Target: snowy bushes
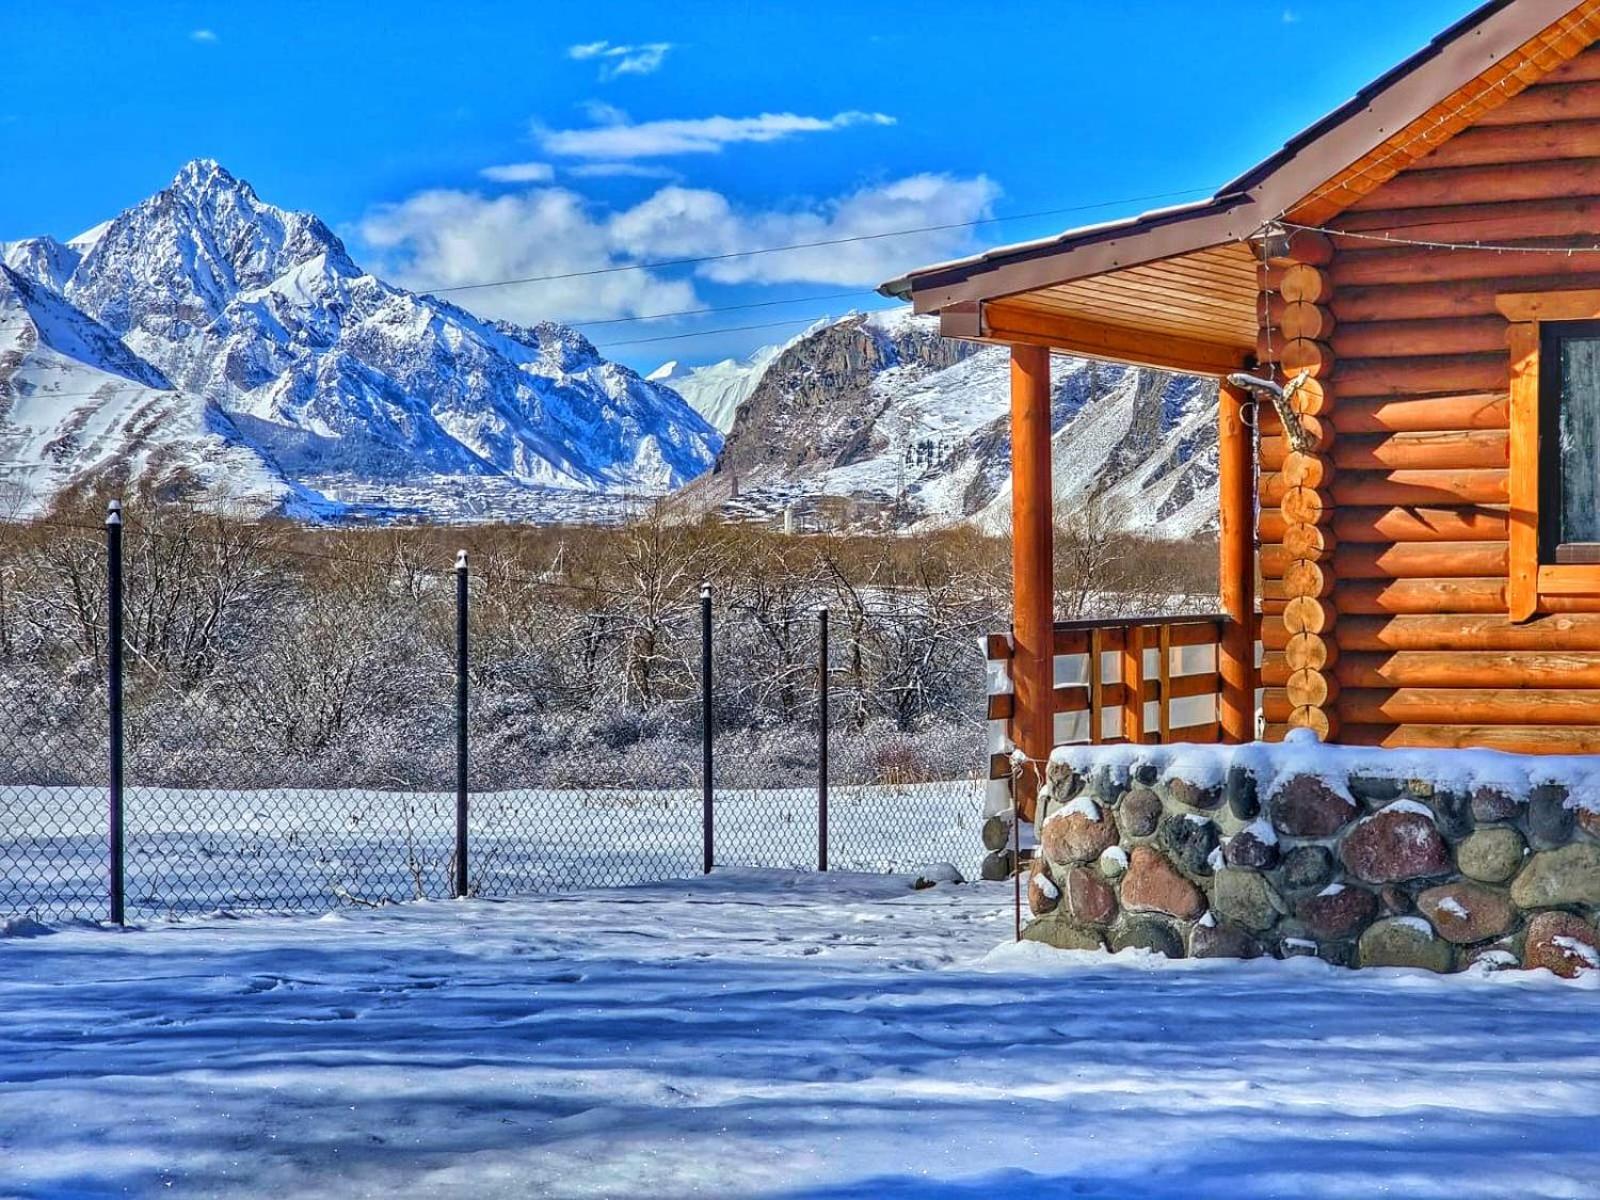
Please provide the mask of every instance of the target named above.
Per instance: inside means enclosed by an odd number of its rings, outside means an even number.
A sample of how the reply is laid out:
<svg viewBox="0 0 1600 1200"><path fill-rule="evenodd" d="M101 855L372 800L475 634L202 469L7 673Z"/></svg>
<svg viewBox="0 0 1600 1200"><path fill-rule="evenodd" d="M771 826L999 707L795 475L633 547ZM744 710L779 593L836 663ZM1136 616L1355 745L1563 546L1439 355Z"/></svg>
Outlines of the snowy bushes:
<svg viewBox="0 0 1600 1200"><path fill-rule="evenodd" d="M842 782L902 782L970 776L983 768L984 667L977 639L1005 624L1010 582L1005 542L964 530L905 537L789 537L740 526L671 523L659 511L624 528L310 529L155 503L148 496L128 502L124 560L129 783L169 786L441 788L452 779L454 550L465 545L471 558L471 719L473 788L542 786L684 786L698 780L701 580L712 582L718 770L749 785L806 785L816 778L817 610L832 613L831 695L835 776ZM47 521L0 528L0 783L93 783L104 777L105 563L101 506L89 503ZM1165 567L1121 597L1128 611L1172 602L1181 555L1141 553L1097 522L1065 525L1063 535L1100 569L1107 553Z"/></svg>

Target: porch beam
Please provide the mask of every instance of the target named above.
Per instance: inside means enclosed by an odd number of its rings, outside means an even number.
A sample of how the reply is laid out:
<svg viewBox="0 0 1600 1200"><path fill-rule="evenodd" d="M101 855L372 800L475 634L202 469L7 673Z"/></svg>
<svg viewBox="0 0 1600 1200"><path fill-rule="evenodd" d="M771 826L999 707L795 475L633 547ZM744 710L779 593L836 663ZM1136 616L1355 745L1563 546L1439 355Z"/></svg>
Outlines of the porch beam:
<svg viewBox="0 0 1600 1200"><path fill-rule="evenodd" d="M940 314L941 332L946 337L1000 344L1043 348L1091 358L1206 376L1221 376L1247 365L1254 357L1254 349L1192 339L1159 331L1126 327L1027 307L1013 302L985 302L955 306Z"/></svg>
<svg viewBox="0 0 1600 1200"><path fill-rule="evenodd" d="M1221 605L1228 618L1222 631L1219 649L1219 722L1224 742L1236 744L1252 741L1255 736L1255 695L1256 683L1254 625L1255 597L1255 538L1251 432L1244 419L1247 393L1224 380L1219 389L1219 582Z"/></svg>
<svg viewBox="0 0 1600 1200"><path fill-rule="evenodd" d="M1011 740L1031 761L1017 782L1016 803L1020 818L1033 821L1038 790L1054 739L1054 680L1053 543L1049 350L1043 346L1015 345L1011 351L1011 404L1013 567L1014 590L1012 679L1015 698Z"/></svg>

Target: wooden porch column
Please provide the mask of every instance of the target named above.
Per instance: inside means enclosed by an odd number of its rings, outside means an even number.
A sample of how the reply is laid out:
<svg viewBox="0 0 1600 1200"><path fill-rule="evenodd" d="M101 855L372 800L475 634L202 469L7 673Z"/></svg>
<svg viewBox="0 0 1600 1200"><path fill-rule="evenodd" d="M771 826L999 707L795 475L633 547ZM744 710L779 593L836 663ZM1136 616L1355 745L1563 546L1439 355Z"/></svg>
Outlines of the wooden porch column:
<svg viewBox="0 0 1600 1200"><path fill-rule="evenodd" d="M1037 767L1023 769L1015 798L1020 818L1032 821L1044 763L1053 747L1054 718L1053 609L1053 524L1051 458L1050 353L1045 347L1013 345L1011 368L1011 435L1013 482L1013 513L1014 651L1012 661L1014 700L1012 740Z"/></svg>
<svg viewBox="0 0 1600 1200"><path fill-rule="evenodd" d="M1219 588L1222 607L1228 618L1218 651L1218 669L1220 677L1219 722L1223 742L1233 744L1252 741L1255 736L1255 541L1253 459L1252 439L1241 410L1250 397L1224 379L1219 388Z"/></svg>

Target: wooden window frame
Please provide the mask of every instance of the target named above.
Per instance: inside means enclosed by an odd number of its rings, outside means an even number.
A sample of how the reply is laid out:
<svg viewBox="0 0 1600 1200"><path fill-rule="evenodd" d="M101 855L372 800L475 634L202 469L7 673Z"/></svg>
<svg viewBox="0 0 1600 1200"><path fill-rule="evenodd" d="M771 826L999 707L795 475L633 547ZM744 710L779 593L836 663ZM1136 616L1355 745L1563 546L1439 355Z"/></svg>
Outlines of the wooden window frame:
<svg viewBox="0 0 1600 1200"><path fill-rule="evenodd" d="M1541 427L1549 412L1541 413L1540 393L1544 374L1542 355L1546 323L1600 320L1600 289L1529 293L1506 293L1496 296L1496 309L1509 320L1508 343L1510 356L1509 503L1508 540L1509 574L1507 592L1509 619L1522 622L1549 608L1551 596L1593 596L1600 602L1600 562L1541 562L1540 548L1543 523L1548 521L1549 480L1541 484Z"/></svg>

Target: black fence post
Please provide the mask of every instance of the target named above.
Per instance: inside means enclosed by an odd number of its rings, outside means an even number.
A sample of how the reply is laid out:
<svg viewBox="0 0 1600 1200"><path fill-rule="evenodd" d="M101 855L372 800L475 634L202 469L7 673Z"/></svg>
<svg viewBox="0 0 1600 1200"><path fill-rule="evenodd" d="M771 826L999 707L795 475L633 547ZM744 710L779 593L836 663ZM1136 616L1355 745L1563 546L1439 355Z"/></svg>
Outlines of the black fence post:
<svg viewBox="0 0 1600 1200"><path fill-rule="evenodd" d="M110 501L106 517L107 591L108 612L107 657L109 774L108 779L108 859L110 920L119 925L125 924L125 862L123 771L124 748L123 725L123 594L122 513L120 501Z"/></svg>
<svg viewBox="0 0 1600 1200"><path fill-rule="evenodd" d="M711 587L708 581L701 585L701 633L702 647L701 664L702 716L702 831L703 871L709 875L714 864L713 775L714 766L713 753L714 720L713 701L712 606Z"/></svg>
<svg viewBox="0 0 1600 1200"><path fill-rule="evenodd" d="M818 611L819 627L818 712L819 763L818 772L818 868L820 872L828 871L829 767L829 694L831 681L829 667L829 614L827 608Z"/></svg>
<svg viewBox="0 0 1600 1200"><path fill-rule="evenodd" d="M455 865L454 894L458 899L469 895L468 849L468 665L469 643L468 609L469 599L469 572L467 552L461 549L457 555L455 567L456 599L455 757L456 777L455 816Z"/></svg>

